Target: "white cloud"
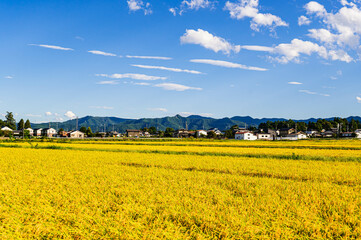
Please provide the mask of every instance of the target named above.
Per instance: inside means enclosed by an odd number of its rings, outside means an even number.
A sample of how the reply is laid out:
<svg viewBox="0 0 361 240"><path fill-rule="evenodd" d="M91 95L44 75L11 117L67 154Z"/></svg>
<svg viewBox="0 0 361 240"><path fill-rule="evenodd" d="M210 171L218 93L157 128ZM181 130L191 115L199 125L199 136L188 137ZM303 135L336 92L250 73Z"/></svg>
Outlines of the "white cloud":
<svg viewBox="0 0 361 240"><path fill-rule="evenodd" d="M144 11L144 15L147 15L152 14L152 10L150 6L150 3L145 3L141 0L127 0L128 5L129 9L129 10L134 12L139 10L143 10Z"/></svg>
<svg viewBox="0 0 361 240"><path fill-rule="evenodd" d="M353 58L347 54L344 50L331 50L330 52L329 50L329 55L330 59L335 60L337 60L349 63L353 61Z"/></svg>
<svg viewBox="0 0 361 240"><path fill-rule="evenodd" d="M202 90L202 88L186 86L184 85L172 83L160 83L162 84L157 84L153 86L162 88L166 90L180 91L191 90Z"/></svg>
<svg viewBox="0 0 361 240"><path fill-rule="evenodd" d="M201 72L193 70L189 70L176 68L170 68L161 66L157 66L141 65L132 65L132 66L140 68L149 69L154 69L170 71L175 72L182 72L194 74L202 74Z"/></svg>
<svg viewBox="0 0 361 240"><path fill-rule="evenodd" d="M319 93L307 90L299 90L299 92L304 93L311 95L318 95L326 97L328 97L331 95L327 94Z"/></svg>
<svg viewBox="0 0 361 240"><path fill-rule="evenodd" d="M229 62L225 61L218 60L204 59L193 59L189 61L195 63L211 64L209 65L231 68L236 68L248 70L259 71L268 71L268 69L256 67L248 66L236 63Z"/></svg>
<svg viewBox="0 0 361 240"><path fill-rule="evenodd" d="M176 8L169 8L169 13L170 11L173 15L174 16L178 15L177 14L177 12Z"/></svg>
<svg viewBox="0 0 361 240"><path fill-rule="evenodd" d="M45 115L48 116L52 116L52 113L50 112L46 112Z"/></svg>
<svg viewBox="0 0 361 240"><path fill-rule="evenodd" d="M175 16L176 16L178 11L178 14L181 15L187 10L197 10L207 8L213 8L215 3L214 1L204 0L183 0L180 6L179 7L171 8L168 10Z"/></svg>
<svg viewBox="0 0 361 240"><path fill-rule="evenodd" d="M295 85L302 85L304 83L296 82L288 82L288 84Z"/></svg>
<svg viewBox="0 0 361 240"><path fill-rule="evenodd" d="M127 73L125 74L114 74L110 75L106 74L96 74L96 76L111 78L116 79L122 79L126 78L136 80L152 81L153 80L165 80L168 78L164 77L152 76L141 74L137 74Z"/></svg>
<svg viewBox="0 0 361 240"><path fill-rule="evenodd" d="M72 111L68 111L63 115L65 116L71 119L77 118L76 117L76 116Z"/></svg>
<svg viewBox="0 0 361 240"><path fill-rule="evenodd" d="M311 29L309 36L325 44L335 52L331 52L331 58L348 62L352 61L347 53L339 52L339 47L345 51L345 47L349 47L356 51L360 44L361 30L361 10L355 3L351 3L345 0L341 0L342 8L335 12L327 12L324 6L314 1L312 1L305 5L308 14L313 15L321 19L326 26L320 29Z"/></svg>
<svg viewBox="0 0 361 240"><path fill-rule="evenodd" d="M282 56L280 57L275 58L278 62L283 63L287 63L291 61L297 62L301 62L299 58L301 54L312 55L310 54L314 53L318 54L321 58L327 59L328 55L326 48L315 43L309 41L305 41L297 39L293 39L290 44L280 44L274 48L273 53L279 54Z"/></svg>
<svg viewBox="0 0 361 240"><path fill-rule="evenodd" d="M105 52L96 50L91 50L87 52L97 55L110 56L116 56L116 54L110 53Z"/></svg>
<svg viewBox="0 0 361 240"><path fill-rule="evenodd" d="M209 49L217 53L220 51L224 53L225 54L229 54L232 52L238 53L239 52L241 47L238 45L234 45L230 43L224 39L220 37L215 36L208 32L204 30L200 29L197 30L187 29L185 34L180 38L181 43L184 44L195 44L200 45L207 49Z"/></svg>
<svg viewBox="0 0 361 240"><path fill-rule="evenodd" d="M325 15L327 12L323 5L319 4L318 2L312 1L310 2L305 5L305 9L306 9L308 14L315 14L321 16Z"/></svg>
<svg viewBox="0 0 361 240"><path fill-rule="evenodd" d="M268 13L259 13L259 0L239 0L238 2L234 3L227 1L224 9L229 11L231 18L235 18L239 20L245 18L251 18L251 30L259 31L259 27L269 27L273 29L280 26L288 26L288 24L279 17Z"/></svg>
<svg viewBox="0 0 361 240"><path fill-rule="evenodd" d="M307 55L309 56L313 54L317 54L324 59L329 60L337 60L349 63L354 59L345 52L346 51L340 50L327 50L326 47L310 41L305 41L298 39L294 39L289 43L282 43L275 47L255 46L242 46L240 48L255 51L261 51L268 52L274 54L281 55L278 57L270 57L270 59L275 60L280 63L287 63L291 62L300 63L301 59L300 60L301 55Z"/></svg>
<svg viewBox="0 0 361 240"><path fill-rule="evenodd" d="M298 25L300 26L307 25L308 25L312 22L305 16L300 16L298 19Z"/></svg>
<svg viewBox="0 0 361 240"><path fill-rule="evenodd" d="M165 108L149 108L146 110L151 111L158 111L163 112L167 112L169 111Z"/></svg>
<svg viewBox="0 0 361 240"><path fill-rule="evenodd" d="M357 95L356 99L358 103L361 103L361 97L358 97Z"/></svg>
<svg viewBox="0 0 361 240"><path fill-rule="evenodd" d="M130 58L144 59L148 59L163 60L172 60L172 58L168 57L152 56L132 56L128 55L125 57Z"/></svg>
<svg viewBox="0 0 361 240"><path fill-rule="evenodd" d="M99 109L110 110L114 109L114 107L104 106L90 106L90 108Z"/></svg>
<svg viewBox="0 0 361 240"><path fill-rule="evenodd" d="M13 79L14 77L9 75L4 77L6 79Z"/></svg>
<svg viewBox="0 0 361 240"><path fill-rule="evenodd" d="M149 83L141 82L140 83L136 82L131 84L135 85L144 86L149 86L150 84Z"/></svg>
<svg viewBox="0 0 361 240"><path fill-rule="evenodd" d="M273 51L273 48L271 47L262 46L250 45L245 45L240 47L242 48L240 49L244 49L252 51L256 51L269 52Z"/></svg>
<svg viewBox="0 0 361 240"><path fill-rule="evenodd" d="M60 46L51 45L37 44L28 44L32 46L36 46L46 48L58 50L71 51L75 50L74 49L62 47Z"/></svg>
<svg viewBox="0 0 361 240"><path fill-rule="evenodd" d="M61 117L57 117L56 119L55 117L55 121L61 122L65 120Z"/></svg>
<svg viewBox="0 0 361 240"><path fill-rule="evenodd" d="M115 80L110 80L108 81L101 81L97 82L97 84L104 85L115 85L119 84L119 81Z"/></svg>

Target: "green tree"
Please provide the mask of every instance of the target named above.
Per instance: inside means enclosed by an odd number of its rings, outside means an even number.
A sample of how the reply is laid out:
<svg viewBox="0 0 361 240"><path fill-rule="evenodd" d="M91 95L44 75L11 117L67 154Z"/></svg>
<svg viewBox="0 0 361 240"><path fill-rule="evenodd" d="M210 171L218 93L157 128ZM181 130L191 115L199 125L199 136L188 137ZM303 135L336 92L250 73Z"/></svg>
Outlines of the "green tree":
<svg viewBox="0 0 361 240"><path fill-rule="evenodd" d="M24 137L25 139L29 139L31 136L30 135L30 131L28 130L23 130L24 132Z"/></svg>
<svg viewBox="0 0 361 240"><path fill-rule="evenodd" d="M213 139L217 138L217 134L215 132L211 131L210 130L207 134L207 138Z"/></svg>
<svg viewBox="0 0 361 240"><path fill-rule="evenodd" d="M226 130L225 133L225 137L229 139L231 139L235 138L235 132L233 130L229 129L230 130Z"/></svg>
<svg viewBox="0 0 361 240"><path fill-rule="evenodd" d="M2 120L0 118L0 128L1 128L7 125L6 124L3 120Z"/></svg>
<svg viewBox="0 0 361 240"><path fill-rule="evenodd" d="M6 120L6 126L14 130L16 130L16 122L15 120L12 112L7 112L7 115L5 116Z"/></svg>
<svg viewBox="0 0 361 240"><path fill-rule="evenodd" d="M64 133L64 129L62 128L61 127L58 131L58 134L61 135L62 133L63 131Z"/></svg>
<svg viewBox="0 0 361 240"><path fill-rule="evenodd" d="M31 128L31 124L28 118L25 123L25 128L24 126L25 129L30 128Z"/></svg>
<svg viewBox="0 0 361 240"><path fill-rule="evenodd" d="M86 133L87 130L85 126L82 126L80 129L81 132Z"/></svg>
<svg viewBox="0 0 361 240"><path fill-rule="evenodd" d="M175 131L173 128L166 128L164 135L166 137L173 137L173 135Z"/></svg>
<svg viewBox="0 0 361 240"><path fill-rule="evenodd" d="M156 127L153 126L149 128L149 133L152 134L156 134L157 132L157 131Z"/></svg>
<svg viewBox="0 0 361 240"><path fill-rule="evenodd" d="M23 119L22 119L18 122L17 129L19 130L24 129L25 124Z"/></svg>
<svg viewBox="0 0 361 240"><path fill-rule="evenodd" d="M92 131L90 127L88 127L85 133L88 137L92 137L93 135Z"/></svg>

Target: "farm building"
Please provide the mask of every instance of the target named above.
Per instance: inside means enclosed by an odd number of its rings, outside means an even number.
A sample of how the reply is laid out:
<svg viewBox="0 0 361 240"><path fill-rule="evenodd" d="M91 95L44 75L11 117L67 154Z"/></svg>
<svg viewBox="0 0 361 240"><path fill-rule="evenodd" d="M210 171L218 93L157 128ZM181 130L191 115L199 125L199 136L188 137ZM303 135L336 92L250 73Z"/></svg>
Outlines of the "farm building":
<svg viewBox="0 0 361 240"><path fill-rule="evenodd" d="M140 137L141 132L140 130L128 129L126 131L127 137Z"/></svg>

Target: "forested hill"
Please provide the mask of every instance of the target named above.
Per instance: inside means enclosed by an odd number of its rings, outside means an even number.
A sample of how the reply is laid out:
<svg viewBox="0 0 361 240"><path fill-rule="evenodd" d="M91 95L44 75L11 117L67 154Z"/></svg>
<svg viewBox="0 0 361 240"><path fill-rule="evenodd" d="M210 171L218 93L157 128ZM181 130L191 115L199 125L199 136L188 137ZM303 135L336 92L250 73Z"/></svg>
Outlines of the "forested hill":
<svg viewBox="0 0 361 240"><path fill-rule="evenodd" d="M114 129L119 132L123 132L127 129L140 129L146 127L151 127L153 126L163 131L168 127L175 129L186 128L187 124L189 129L204 129L217 128L224 131L234 125L245 126L254 126L256 127L261 123L269 121L285 121L288 119L278 118L264 118L260 119L249 117L250 116L243 117L235 116L237 117L217 119L208 117L204 117L196 115L185 117L178 115L172 117L154 118L128 119L113 117L98 117L88 116L78 119L79 128L83 126L92 128L93 132L100 131L110 131ZM57 129L62 128L65 130L72 130L76 128L76 120L74 119L63 122L51 122L50 126ZM33 128L44 128L49 127L49 123L43 123L39 124L31 124ZM314 122L318 120L312 117L311 119L301 120L295 120L299 122ZM349 117L348 120L353 119L361 121L361 117ZM329 118L325 120L331 120L334 118Z"/></svg>

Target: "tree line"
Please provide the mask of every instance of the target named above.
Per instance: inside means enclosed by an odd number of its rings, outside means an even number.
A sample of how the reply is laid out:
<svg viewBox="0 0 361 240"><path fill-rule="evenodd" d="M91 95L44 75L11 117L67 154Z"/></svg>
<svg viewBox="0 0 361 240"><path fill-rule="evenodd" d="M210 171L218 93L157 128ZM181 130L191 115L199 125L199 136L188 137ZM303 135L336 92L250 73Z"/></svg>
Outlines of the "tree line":
<svg viewBox="0 0 361 240"><path fill-rule="evenodd" d="M320 132L323 130L329 131L330 130L336 128L340 130L340 132L353 132L358 129L361 129L361 122L358 120L352 119L349 121L344 118L334 118L333 120L319 119L315 122L297 122L293 120L281 121L275 121L273 122L269 121L260 124L258 128L265 130L271 129L275 130L285 128L294 128L300 131L315 130Z"/></svg>

